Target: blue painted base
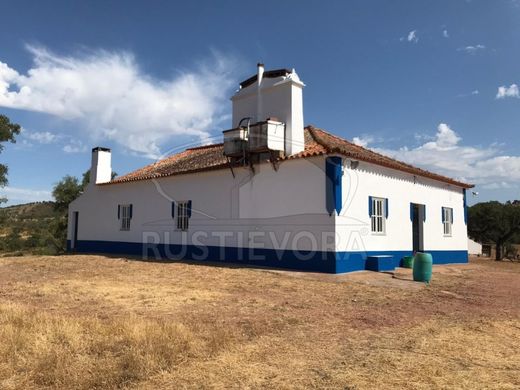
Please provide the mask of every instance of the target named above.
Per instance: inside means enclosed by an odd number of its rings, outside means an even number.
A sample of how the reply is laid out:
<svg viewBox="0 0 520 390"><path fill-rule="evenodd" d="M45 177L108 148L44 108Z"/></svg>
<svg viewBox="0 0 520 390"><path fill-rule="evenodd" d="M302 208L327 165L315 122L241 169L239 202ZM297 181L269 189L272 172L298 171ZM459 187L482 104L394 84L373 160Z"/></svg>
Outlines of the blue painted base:
<svg viewBox="0 0 520 390"><path fill-rule="evenodd" d="M392 271L396 269L395 264L393 260L393 256L389 255L385 255L381 256L367 256L366 262L365 269L377 272L388 271Z"/></svg>
<svg viewBox="0 0 520 390"><path fill-rule="evenodd" d="M279 268L328 273L343 273L367 269L367 258L371 256L386 255L393 256L386 266L394 268L400 266L404 256L412 255L412 251L379 251L357 252L332 252L281 250L258 248L243 248L210 246L149 244L126 242L80 240L76 244L75 252L86 253L121 254L138 256L150 260L186 260L220 262L275 268ZM445 251L434 251L427 251L432 254L434 264L468 263L468 252L463 250ZM67 241L67 250L71 252L71 242Z"/></svg>

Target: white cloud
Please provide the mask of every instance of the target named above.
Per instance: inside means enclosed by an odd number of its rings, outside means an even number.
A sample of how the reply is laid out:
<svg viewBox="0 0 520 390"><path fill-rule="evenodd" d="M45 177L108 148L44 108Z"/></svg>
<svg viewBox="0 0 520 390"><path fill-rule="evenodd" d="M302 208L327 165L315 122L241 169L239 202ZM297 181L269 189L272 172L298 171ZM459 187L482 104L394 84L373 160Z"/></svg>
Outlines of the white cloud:
<svg viewBox="0 0 520 390"><path fill-rule="evenodd" d="M419 40L418 36L417 35L417 30L413 30L408 33L407 40L409 42L417 43Z"/></svg>
<svg viewBox="0 0 520 390"><path fill-rule="evenodd" d="M62 150L66 153L83 153L87 151L88 149L81 141L74 139L70 139L68 144L67 142L67 144L63 146Z"/></svg>
<svg viewBox="0 0 520 390"><path fill-rule="evenodd" d="M73 153L82 153L87 151L87 148L84 146L80 146L68 144L63 146L62 150L66 153L72 154Z"/></svg>
<svg viewBox="0 0 520 390"><path fill-rule="evenodd" d="M50 144L54 142L58 139L58 136L47 131L43 132L30 132L24 131L23 134L24 137L33 141L43 144Z"/></svg>
<svg viewBox="0 0 520 390"><path fill-rule="evenodd" d="M42 190L22 188L10 187L6 187L4 188L0 188L0 198L5 197L8 199L8 204L12 204L30 202L51 200L53 199L51 191L47 190Z"/></svg>
<svg viewBox="0 0 520 390"><path fill-rule="evenodd" d="M417 43L419 40L417 33L417 30L411 30L407 35L407 36L400 37L400 39L398 39L402 42L405 41L413 43Z"/></svg>
<svg viewBox="0 0 520 390"><path fill-rule="evenodd" d="M142 153L150 157L159 155L161 144L183 137L200 140L208 137L210 131L214 129L227 104L229 89L233 84L231 74L234 70L234 60L215 52L210 60L201 63L193 70L180 72L166 80L154 79L140 68L131 54L124 52L97 51L70 56L57 55L41 47L27 46L33 56L34 64L24 75L0 61L0 106L11 108L47 113L65 120L74 120L79 126L79 130L85 132L93 140L112 140L132 151Z"/></svg>
<svg viewBox="0 0 520 390"><path fill-rule="evenodd" d="M449 34L447 29L444 29L442 32L443 37L445 38L449 38Z"/></svg>
<svg viewBox="0 0 520 390"><path fill-rule="evenodd" d="M474 90L468 93L465 93L457 95L456 97L461 98L466 97L479 95L480 93L480 91L478 90Z"/></svg>
<svg viewBox="0 0 520 390"><path fill-rule="evenodd" d="M447 124L441 123L438 127L435 140L428 142L423 145L423 148L428 149L448 150L456 146L461 139Z"/></svg>
<svg viewBox="0 0 520 390"><path fill-rule="evenodd" d="M498 89L496 97L498 99L502 99L507 97L511 97L520 98L520 95L519 88L516 84L512 84L508 87L506 86L502 86L498 87Z"/></svg>
<svg viewBox="0 0 520 390"><path fill-rule="evenodd" d="M471 45L457 49L459 51L464 51L465 53L473 55L480 51L487 49L485 45L478 44L476 45Z"/></svg>
<svg viewBox="0 0 520 390"><path fill-rule="evenodd" d="M495 182L497 183L485 184L482 187L482 188L490 190L503 189L508 189L513 188L511 184L506 182Z"/></svg>
<svg viewBox="0 0 520 390"><path fill-rule="evenodd" d="M398 149L380 148L373 148L373 150L397 159L450 177L491 188L498 187L503 188L507 186L518 187L520 182L520 156L511 156L502 154L496 144L486 147L466 146L461 144L462 138L445 123L440 123L434 138L416 147L410 148L406 146Z"/></svg>
<svg viewBox="0 0 520 390"><path fill-rule="evenodd" d="M370 136L362 136L360 137L354 137L352 140L353 143L360 146L365 147L367 147L370 143L374 142L374 137Z"/></svg>

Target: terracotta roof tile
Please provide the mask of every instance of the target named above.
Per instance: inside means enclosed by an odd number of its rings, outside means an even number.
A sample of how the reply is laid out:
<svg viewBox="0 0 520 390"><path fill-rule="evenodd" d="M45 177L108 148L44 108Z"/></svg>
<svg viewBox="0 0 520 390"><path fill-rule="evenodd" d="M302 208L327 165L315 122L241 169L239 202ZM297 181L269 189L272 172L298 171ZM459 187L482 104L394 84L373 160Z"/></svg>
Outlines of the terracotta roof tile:
<svg viewBox="0 0 520 390"><path fill-rule="evenodd" d="M405 163L381 154L375 152L355 144L317 128L308 125L307 129L318 143L325 146L329 153L336 153L362 161L397 170L451 184L465 188L472 188L473 185L461 182L448 177L431 172Z"/></svg>
<svg viewBox="0 0 520 390"><path fill-rule="evenodd" d="M401 171L451 184L465 188L470 188L474 186L415 167L364 148L313 126L307 126L305 130L305 150L297 154L280 159L283 160L296 159L328 154L340 154L344 156ZM228 167L228 162L223 153L223 143L191 148L144 167L125 175L116 178L107 184L112 184L157 178L218 169L224 169Z"/></svg>
<svg viewBox="0 0 520 390"><path fill-rule="evenodd" d="M122 176L117 177L107 184L149 179L189 173L205 170L219 169L227 167L227 161L223 153L223 144L213 144L208 146L192 148L166 158Z"/></svg>

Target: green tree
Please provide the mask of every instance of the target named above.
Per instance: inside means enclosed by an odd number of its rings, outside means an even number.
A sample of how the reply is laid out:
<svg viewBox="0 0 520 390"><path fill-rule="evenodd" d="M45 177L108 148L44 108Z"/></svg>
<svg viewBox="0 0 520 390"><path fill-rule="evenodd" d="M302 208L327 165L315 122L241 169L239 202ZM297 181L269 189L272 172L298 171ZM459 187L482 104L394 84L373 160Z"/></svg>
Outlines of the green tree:
<svg viewBox="0 0 520 390"><path fill-rule="evenodd" d="M0 153L4 147L1 143L4 142L15 142L15 135L19 135L21 128L19 124L11 123L8 117L4 115L0 115ZM3 187L8 184L7 178L8 168L5 164L0 164L0 187ZM0 203L5 202L6 199L0 197Z"/></svg>
<svg viewBox="0 0 520 390"><path fill-rule="evenodd" d="M82 178L82 182L81 184L83 191L84 191L90 182L90 169L89 169L83 174ZM112 172L111 175L111 179L113 180L117 175L117 173L116 172Z"/></svg>
<svg viewBox="0 0 520 390"><path fill-rule="evenodd" d="M10 251L17 251L23 248L24 243L21 237L19 229L14 229L4 238L6 246L6 249Z"/></svg>
<svg viewBox="0 0 520 390"><path fill-rule="evenodd" d="M469 213L468 234L474 239L481 242L491 242L495 244L496 248L496 260L502 260L504 249L520 232L520 205L517 203L506 202L502 203L495 201L490 202L480 203L473 206L469 209Z"/></svg>
<svg viewBox="0 0 520 390"><path fill-rule="evenodd" d="M50 243L54 249L58 253L63 253L66 251L67 237L67 214L54 218L49 225L49 230L51 234L49 238Z"/></svg>
<svg viewBox="0 0 520 390"><path fill-rule="evenodd" d="M64 252L66 248L66 237L68 209L69 204L77 198L81 193L83 189L78 179L78 178L68 175L55 185L55 186L52 192L55 202L54 208L60 214L49 224L49 229L52 233L52 244L58 253Z"/></svg>
<svg viewBox="0 0 520 390"><path fill-rule="evenodd" d="M81 184L83 192L87 187L90 181L90 174L91 170L89 169L83 174L82 178L82 182Z"/></svg>
<svg viewBox="0 0 520 390"><path fill-rule="evenodd" d="M52 192L52 194L55 200L55 206L54 206L57 211L64 212L68 211L68 205L80 195L83 189L77 178L69 175L67 175L59 182L55 186Z"/></svg>

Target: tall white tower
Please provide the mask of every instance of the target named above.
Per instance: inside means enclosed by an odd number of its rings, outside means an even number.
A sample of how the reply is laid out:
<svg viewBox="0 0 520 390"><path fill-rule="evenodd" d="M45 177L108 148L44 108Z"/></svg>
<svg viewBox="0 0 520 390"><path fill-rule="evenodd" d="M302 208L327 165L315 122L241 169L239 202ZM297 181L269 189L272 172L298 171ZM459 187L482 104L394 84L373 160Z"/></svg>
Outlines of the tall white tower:
<svg viewBox="0 0 520 390"><path fill-rule="evenodd" d="M270 118L275 118L285 124L285 155L293 155L304 150L303 92L304 83L299 78L295 70L281 69L265 71L263 64L258 64L257 74L242 82L239 90L231 97L233 108L232 126L236 129L242 119L247 117L251 118L251 123L262 122Z"/></svg>

